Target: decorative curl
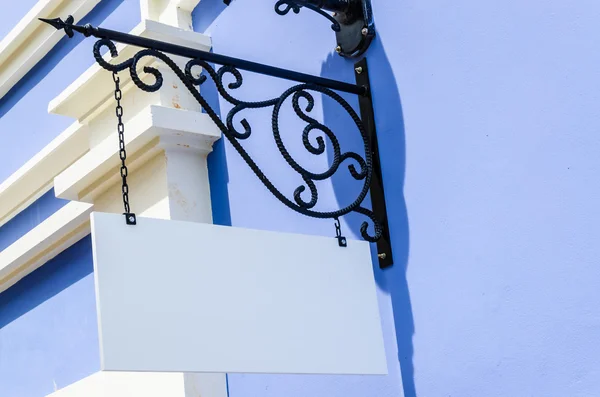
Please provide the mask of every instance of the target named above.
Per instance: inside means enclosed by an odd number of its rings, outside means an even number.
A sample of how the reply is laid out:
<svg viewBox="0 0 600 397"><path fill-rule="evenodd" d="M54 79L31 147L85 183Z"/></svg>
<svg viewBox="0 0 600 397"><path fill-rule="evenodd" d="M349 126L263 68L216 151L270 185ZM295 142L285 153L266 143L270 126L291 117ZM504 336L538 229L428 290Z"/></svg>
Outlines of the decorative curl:
<svg viewBox="0 0 600 397"><path fill-rule="evenodd" d="M286 15L292 10L295 14L299 14L301 8L304 7L310 9L315 12L319 14L327 19L332 22L331 28L336 32L341 32L341 25L335 18L325 11L318 7L310 4L300 4L294 0L278 0L275 5L275 12L282 16Z"/></svg>
<svg viewBox="0 0 600 397"><path fill-rule="evenodd" d="M282 16L286 15L291 11L295 12L293 13L299 14L301 6L294 2L295 1L283 0L279 0L275 5L275 12L280 15Z"/></svg>
<svg viewBox="0 0 600 397"><path fill-rule="evenodd" d="M383 233L383 228L381 222L377 219L372 211L359 206L352 211L366 216L370 219L374 226L374 234L368 234L368 226L369 226L367 222L363 222L360 229L363 239L370 242L374 242L378 241L381 237Z"/></svg>
<svg viewBox="0 0 600 397"><path fill-rule="evenodd" d="M150 49L146 49L138 52L133 58L133 61L130 66L130 73L133 81L138 87L144 91L149 92L155 92L159 90L162 86L163 82L163 77L159 70L155 68L146 66L142 69L145 73L153 75L156 81L152 84L148 84L143 81L139 76L137 72L137 68L138 64L143 57L151 56L160 58L161 53L155 50Z"/></svg>
<svg viewBox="0 0 600 397"><path fill-rule="evenodd" d="M100 39L94 44L93 49L93 54L96 61L101 67L109 71L114 72L118 72L123 70L129 67L133 63L133 59L129 59L121 63L117 64L112 64L106 61L101 54L102 47L107 47L110 53L112 58L116 58L118 56L118 52L115 44L111 41L107 39Z"/></svg>
<svg viewBox="0 0 600 397"><path fill-rule="evenodd" d="M145 49L138 52L131 58L123 62L116 64L112 64L106 61L101 54L102 47L107 47L110 53L112 58L118 57L118 52L114 43L107 39L100 39L94 44L93 51L94 57L97 63L103 68L114 73L122 71L129 68L130 74L134 83L141 89L147 92L154 92L161 88L163 83L163 77L159 70L152 67L144 66L143 71L154 76L155 80L154 84L148 84L142 81L137 72L139 62L143 57L150 56L159 58L167 56L157 51L150 49Z"/></svg>

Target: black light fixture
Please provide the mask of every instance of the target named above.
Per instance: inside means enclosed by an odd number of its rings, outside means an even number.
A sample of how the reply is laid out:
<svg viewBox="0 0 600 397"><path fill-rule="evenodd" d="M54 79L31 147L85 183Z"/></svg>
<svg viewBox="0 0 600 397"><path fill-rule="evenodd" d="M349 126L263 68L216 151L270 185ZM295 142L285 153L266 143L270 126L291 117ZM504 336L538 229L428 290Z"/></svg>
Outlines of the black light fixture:
<svg viewBox="0 0 600 397"><path fill-rule="evenodd" d="M352 58L359 57L367 50L376 34L375 29L371 4L371 0L278 0L275 4L275 11L280 15L286 15L291 11L298 14L302 8L307 8L321 15L329 20L332 24L332 28L336 35L337 43L335 49L337 53L344 57ZM226 5L230 5L232 0L222 0Z"/></svg>
<svg viewBox="0 0 600 397"><path fill-rule="evenodd" d="M127 70L136 86L146 92L154 92L160 89L163 83L163 76L158 69L148 66L143 67L143 72L154 76L153 84L143 81L138 74L138 64L143 57L151 57L161 60L174 72L267 189L281 202L292 210L310 217L335 220L336 239L341 247L346 247L347 241L341 232L339 218L352 212L365 216L371 223L364 221L359 229L364 240L377 243L379 263L382 268L391 266L393 262L372 103L368 70L366 58L354 64L356 84L319 77L182 46L88 25L83 26L74 24L74 17L70 16L64 21L59 18L41 20L66 33L71 38L77 33L98 38L93 49L93 54L99 66L113 73L119 136L123 201L127 225L136 225L136 218L129 208L129 189L127 182L126 150L124 140L124 125L121 120L122 115L120 81L118 73ZM272 133L280 153L290 167L299 175L303 182L293 193L291 198L276 188L242 145L241 141L249 139L254 131L245 117L240 122L242 129L234 125L234 118L243 111L260 108L272 108ZM297 116L306 123L300 138L306 150L313 155L323 155L326 150L326 138L333 153L333 159L328 169L319 173L312 172L300 165L290 154L281 138L279 121L281 109L289 100ZM348 151L344 152L337 137L332 130L310 116L314 106L314 92L328 97L337 103L351 117L362 139L364 155ZM360 191L348 206L330 211L315 210L319 196L316 182L327 180L339 171L344 161L352 178L362 184ZM232 92L242 86L243 78L240 70L248 71L298 82L278 97L254 102L244 101L235 97ZM214 82L221 97L233 106L223 121L197 89L209 78ZM108 63L101 54L102 47L107 47L113 58L118 56L115 42L143 48L130 58L117 64ZM335 91L350 93L359 96L360 115ZM354 4L354 0L311 0L322 5ZM183 70L165 54L178 56L190 59ZM370 191L372 210L361 206ZM225 87L224 79L227 74L236 80ZM192 72L195 67L201 67L204 73L199 75ZM278 1L294 9L291 1ZM344 30L344 25L340 22L340 35ZM215 69L211 64L222 65ZM311 198L303 198L308 193Z"/></svg>

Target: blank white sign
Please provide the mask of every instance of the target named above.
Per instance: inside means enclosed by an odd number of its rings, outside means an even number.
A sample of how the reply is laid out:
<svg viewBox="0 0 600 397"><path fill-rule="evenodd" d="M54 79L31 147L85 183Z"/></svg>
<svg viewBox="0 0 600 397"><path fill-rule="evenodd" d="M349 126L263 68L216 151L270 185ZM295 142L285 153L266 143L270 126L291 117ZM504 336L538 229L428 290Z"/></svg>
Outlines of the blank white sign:
<svg viewBox="0 0 600 397"><path fill-rule="evenodd" d="M123 215L92 213L92 233L102 370L114 371L327 374L387 374L387 369L369 243L350 240L347 248L340 248L335 238L290 234L167 220L138 218L138 226L127 226Z"/></svg>

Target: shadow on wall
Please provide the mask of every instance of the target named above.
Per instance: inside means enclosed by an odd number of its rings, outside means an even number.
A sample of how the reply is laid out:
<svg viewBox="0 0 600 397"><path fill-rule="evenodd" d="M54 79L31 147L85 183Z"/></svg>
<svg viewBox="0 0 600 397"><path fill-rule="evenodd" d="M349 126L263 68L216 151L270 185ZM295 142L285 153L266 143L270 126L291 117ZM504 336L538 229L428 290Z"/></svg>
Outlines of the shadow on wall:
<svg viewBox="0 0 600 397"><path fill-rule="evenodd" d="M232 225L228 191L229 177L225 146L225 139L224 137L216 142L213 146L213 150L209 155L207 159L211 189L210 190L212 207L213 223L219 225L228 226ZM192 12L192 18L194 25L194 31L199 32L205 32L213 23L217 18L227 7L222 0L202 0ZM211 81L207 84L203 84L201 90L202 95L217 114L221 114L219 95L216 87ZM218 65L211 65L218 68Z"/></svg>
<svg viewBox="0 0 600 397"><path fill-rule="evenodd" d="M376 264L375 275L379 287L390 294L392 301L400 367L405 397L417 397L414 378L413 347L414 322L406 274L409 255L409 229L406 205L403 192L405 175L406 159L405 134L402 107L397 85L392 69L380 40L376 39L367 54L372 90L384 185L394 260L394 267L381 271ZM333 100L324 99L323 104L324 124L333 130L340 141L342 151L353 151L360 154L364 154L360 137L352 121ZM350 200L357 196L361 184L352 178L346 167L352 163L348 161L342 165L332 179L334 190L340 205L348 205ZM349 62L332 53L322 65L322 76L350 82L354 82L354 72ZM345 217L345 223L356 237L360 237L360 226L366 219L361 215L352 213ZM358 100L353 95L342 95L354 108L358 110ZM370 208L370 202L364 205ZM372 262L377 263L375 256Z"/></svg>
<svg viewBox="0 0 600 397"><path fill-rule="evenodd" d="M390 294L392 301L398 354L405 397L417 397L414 378L413 348L414 322L406 274L409 255L409 229L406 205L403 192L406 162L405 133L402 106L393 71L380 40L376 38L367 54L369 62L371 83L374 95L374 104L390 229L395 264L393 268L382 271L377 267L375 273L377 283L382 290ZM232 226L228 188L229 178L224 139L219 139L208 158L214 224ZM324 124L333 130L339 140L343 151L363 152L361 139L352 121L335 101L324 98L323 105ZM202 0L193 12L194 28L198 32L204 32L211 26L226 7L221 0ZM360 188L360 183L353 179L347 170L349 163L344 163L332 179L335 194L340 205L349 204L346 200L355 197ZM321 76L354 83L354 73L351 62L331 53L322 66ZM203 84L202 94L217 113L220 114L219 97L214 84ZM350 214L343 219L350 235L360 236L360 225L367 219L357 214ZM342 96L357 110L358 102L355 96L348 94ZM329 141L326 150L332 150ZM378 263L374 257L373 263Z"/></svg>
<svg viewBox="0 0 600 397"><path fill-rule="evenodd" d="M223 0L202 0L198 5L193 11L192 18L194 22L194 31L204 33L217 18L221 13L227 6L223 2Z"/></svg>
<svg viewBox="0 0 600 397"><path fill-rule="evenodd" d="M93 264L91 246L91 237L87 236L75 244L70 248L21 280L9 289L0 294L0 329L6 326L68 288L80 280L93 273Z"/></svg>
<svg viewBox="0 0 600 397"><path fill-rule="evenodd" d="M1 252L22 237L31 230L49 217L69 202L68 201L56 198L53 187L46 193L28 207L22 211L0 228L0 252Z"/></svg>
<svg viewBox="0 0 600 397"><path fill-rule="evenodd" d="M213 223L217 225L228 226L232 226L228 187L229 181L229 174L225 146L226 139L224 136L213 144L213 150L209 155L207 159L207 164L209 172L210 193L212 206ZM211 82L207 84L202 84L201 93L213 110L219 115L221 115L219 96L216 85ZM213 68L219 66L212 64Z"/></svg>

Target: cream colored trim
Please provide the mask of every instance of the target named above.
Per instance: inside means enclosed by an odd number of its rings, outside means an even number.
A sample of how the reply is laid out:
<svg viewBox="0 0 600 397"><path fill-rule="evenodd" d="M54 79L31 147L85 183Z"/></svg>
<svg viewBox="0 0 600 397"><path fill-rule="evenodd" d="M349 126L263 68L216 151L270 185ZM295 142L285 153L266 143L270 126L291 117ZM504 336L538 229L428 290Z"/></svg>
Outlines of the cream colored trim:
<svg viewBox="0 0 600 397"><path fill-rule="evenodd" d="M159 106L151 105L140 112L127 124L128 130L126 136L129 166L132 172L147 160L163 150L165 145L178 145L178 139L185 143L181 144L181 150L193 150L208 153L212 150L212 145L220 136L220 132L207 114ZM109 186L116 182L120 178L115 171L120 163L118 141L109 138L103 141L60 174L55 179L55 192L56 196L64 199L91 202Z"/></svg>
<svg viewBox="0 0 600 397"><path fill-rule="evenodd" d="M39 17L52 17L72 15L77 22L86 15L98 4L100 0L39 0L30 11L0 43L0 99L64 37L64 32L56 30L50 26L39 21Z"/></svg>
<svg viewBox="0 0 600 397"><path fill-rule="evenodd" d="M0 227L30 205L54 186L52 179L88 151L89 147L87 133L87 127L76 122L68 128L0 185Z"/></svg>
<svg viewBox="0 0 600 397"><path fill-rule="evenodd" d="M32 272L89 233L89 215L92 211L93 205L84 203L72 202L66 205L3 251L0 254L0 293L13 285L25 276Z"/></svg>
<svg viewBox="0 0 600 397"><path fill-rule="evenodd" d="M53 186L53 178L86 153L89 149L89 134L86 126L76 122L43 149L0 185L0 227L48 191ZM90 68L53 101L49 104L50 112L56 113L87 121L103 110L105 105L112 102L112 82L110 74L95 64ZM186 31L154 21L146 20L139 24L131 33L206 50L210 49L210 38L201 34ZM136 49L129 46L121 46L121 56L131 56ZM127 85L130 80L129 74L122 74L123 86Z"/></svg>
<svg viewBox="0 0 600 397"><path fill-rule="evenodd" d="M142 19L151 19L166 24L188 30L193 30L192 28L191 13L201 0L141 0L141 7Z"/></svg>
<svg viewBox="0 0 600 397"><path fill-rule="evenodd" d="M85 123L91 118L95 117L99 111L103 110L101 105L109 101L114 101L113 95L114 85L111 74L98 65L94 64L57 97L50 102L48 109L50 113L58 114L71 117ZM207 51L211 49L211 41L208 36L174 27L150 20L144 20L130 32L134 35L165 41L175 44L196 48ZM128 46L118 45L119 56L115 59L110 59L110 54L106 54L105 58L113 63L117 63L131 57L139 48ZM131 80L129 73L125 72L121 74L122 86L127 85ZM140 62L139 67L145 66ZM153 60L148 57L148 62Z"/></svg>

